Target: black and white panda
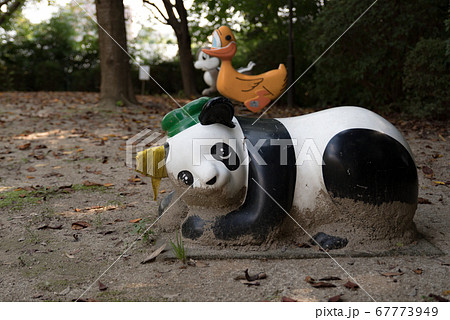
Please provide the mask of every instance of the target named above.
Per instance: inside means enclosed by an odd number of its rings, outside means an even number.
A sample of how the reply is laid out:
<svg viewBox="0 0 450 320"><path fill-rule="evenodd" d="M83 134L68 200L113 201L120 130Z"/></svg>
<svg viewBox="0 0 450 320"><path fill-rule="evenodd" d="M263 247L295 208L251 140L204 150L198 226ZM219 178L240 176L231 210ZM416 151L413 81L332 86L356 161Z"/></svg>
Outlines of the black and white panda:
<svg viewBox="0 0 450 320"><path fill-rule="evenodd" d="M339 107L297 117L258 120L234 115L233 106L227 98L220 97L196 100L197 108L189 107L166 116L163 120L163 127L169 134L165 147L166 169L167 175L175 184L177 192L188 206L194 209L182 223L182 233L185 238L200 240L204 237L233 242L243 238L260 242L272 237L274 233L296 232L285 225L297 227L292 219L311 233L320 231L337 234L352 239L352 234L358 235L354 241L366 241L402 238L404 243L413 239L415 232L413 217L417 206L418 184L416 168L411 150L399 131L386 120L371 111L358 107ZM216 208L221 214L210 214Z"/></svg>

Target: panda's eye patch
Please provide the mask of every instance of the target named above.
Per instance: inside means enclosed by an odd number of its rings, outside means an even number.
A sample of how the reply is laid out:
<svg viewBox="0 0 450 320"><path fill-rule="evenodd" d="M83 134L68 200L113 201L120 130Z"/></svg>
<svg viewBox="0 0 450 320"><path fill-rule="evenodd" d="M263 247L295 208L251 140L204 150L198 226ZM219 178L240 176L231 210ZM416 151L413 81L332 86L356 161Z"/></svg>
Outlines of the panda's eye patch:
<svg viewBox="0 0 450 320"><path fill-rule="evenodd" d="M224 143L217 143L211 147L211 154L215 160L222 162L226 166L228 170L233 171L239 168L240 161L238 156L234 150L228 145Z"/></svg>
<svg viewBox="0 0 450 320"><path fill-rule="evenodd" d="M177 178L184 183L189 186L191 186L192 185L194 181L192 173L186 170L180 171Z"/></svg>

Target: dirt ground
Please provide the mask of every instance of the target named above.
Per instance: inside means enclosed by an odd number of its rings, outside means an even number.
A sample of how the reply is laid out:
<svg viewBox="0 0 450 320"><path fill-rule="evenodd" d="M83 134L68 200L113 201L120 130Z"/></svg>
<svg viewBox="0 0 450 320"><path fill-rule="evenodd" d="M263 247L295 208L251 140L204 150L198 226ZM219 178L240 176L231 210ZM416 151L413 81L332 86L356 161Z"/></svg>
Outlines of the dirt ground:
<svg viewBox="0 0 450 320"><path fill-rule="evenodd" d="M152 240L159 236L153 233L124 253L140 234L157 219L157 204L153 201L150 180L139 176L125 165L127 139L146 128L159 133L161 117L176 105L165 97L138 97L143 104L135 108L98 106L98 95L90 93L0 93L0 301L73 301L83 294L82 299L100 301L281 301L285 296L298 301L324 301L341 294L342 301L433 301L450 298L449 218L450 138L447 123L405 120L396 115L387 117L403 132L415 155L420 184L420 202L415 218L417 228L424 238L443 253L437 255L380 257L344 257L312 259L230 259L197 261L196 265L183 265L180 261L157 258L155 262L142 264L143 260L158 247ZM259 280L259 286L248 286L233 278L244 275L246 268L252 275L264 271L268 278ZM329 281L336 287L314 287L304 279L308 276L317 280L331 276L342 279ZM268 117L297 115L307 111L275 107L269 112ZM350 274L362 287L353 289L345 287ZM163 181L160 190L171 192L169 181ZM93 282L104 273L99 282Z"/></svg>

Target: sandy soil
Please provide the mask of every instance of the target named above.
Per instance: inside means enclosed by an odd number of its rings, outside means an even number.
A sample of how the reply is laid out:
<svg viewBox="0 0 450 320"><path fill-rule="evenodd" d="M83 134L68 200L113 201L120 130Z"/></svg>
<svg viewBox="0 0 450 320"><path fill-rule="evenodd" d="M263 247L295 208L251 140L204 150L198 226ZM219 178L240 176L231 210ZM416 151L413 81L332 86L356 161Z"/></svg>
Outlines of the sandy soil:
<svg viewBox="0 0 450 320"><path fill-rule="evenodd" d="M127 139L146 128L159 133L161 117L175 105L164 97L138 97L144 103L137 108L113 107L98 107L98 94L82 93L0 93L0 288L0 301L72 301L84 293L83 299L102 301L279 301L285 296L301 301L327 301L330 297L342 294L343 301L430 301L429 293L449 299L450 237L449 180L450 151L448 125L441 122L407 121L394 114L389 117L404 133L416 157L420 182L421 203L414 218L419 232L431 243L442 251L444 255L361 258L341 257L334 259L276 259L244 260L232 259L201 261L195 266L184 266L181 262L159 258L154 263L140 264L157 246L151 241L159 236L153 233L146 241L138 241L124 254L140 233L157 219L157 204L153 201L150 180L140 177L125 165ZM260 286L248 286L233 278L244 273L245 268L252 273L265 272L268 278L259 280ZM333 275L342 279L331 281L337 287L315 288L304 279L308 276L317 279ZM270 117L295 115L306 111L275 108L268 113ZM362 287L351 291L343 285L353 277ZM168 182L163 180L160 190L167 193L172 190ZM103 286L94 281L115 262L100 279Z"/></svg>

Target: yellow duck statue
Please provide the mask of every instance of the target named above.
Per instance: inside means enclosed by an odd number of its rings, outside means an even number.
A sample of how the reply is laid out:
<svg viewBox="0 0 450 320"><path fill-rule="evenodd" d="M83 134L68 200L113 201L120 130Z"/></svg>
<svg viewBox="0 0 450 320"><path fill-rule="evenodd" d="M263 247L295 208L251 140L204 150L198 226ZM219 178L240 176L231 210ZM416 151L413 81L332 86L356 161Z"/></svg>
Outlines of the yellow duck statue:
<svg viewBox="0 0 450 320"><path fill-rule="evenodd" d="M217 81L217 89L222 95L234 100L242 102L251 112L259 112L273 100L277 98L285 89L287 80L287 72L284 65L280 64L278 69L271 70L262 74L256 75L247 75L237 72L232 65L232 59L236 53L237 49L236 40L230 28L226 26L222 26L213 32L213 40L211 49L202 49L203 52L213 57L221 59L221 65Z"/></svg>

